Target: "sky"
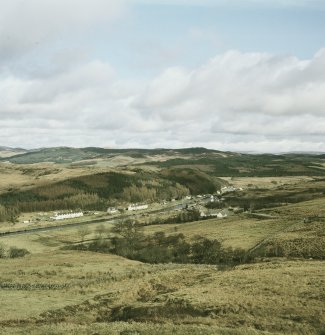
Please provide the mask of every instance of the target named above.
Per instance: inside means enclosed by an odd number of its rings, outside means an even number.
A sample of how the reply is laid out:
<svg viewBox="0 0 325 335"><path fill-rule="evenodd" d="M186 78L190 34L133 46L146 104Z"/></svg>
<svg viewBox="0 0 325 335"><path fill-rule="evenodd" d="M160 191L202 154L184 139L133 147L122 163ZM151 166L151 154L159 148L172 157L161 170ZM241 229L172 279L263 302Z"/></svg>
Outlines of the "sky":
<svg viewBox="0 0 325 335"><path fill-rule="evenodd" d="M93 146L112 148L162 148L203 147L220 150L263 152L278 152L301 151L325 152L325 0L97 0L0 0L0 146L31 148L62 146L84 147Z"/></svg>

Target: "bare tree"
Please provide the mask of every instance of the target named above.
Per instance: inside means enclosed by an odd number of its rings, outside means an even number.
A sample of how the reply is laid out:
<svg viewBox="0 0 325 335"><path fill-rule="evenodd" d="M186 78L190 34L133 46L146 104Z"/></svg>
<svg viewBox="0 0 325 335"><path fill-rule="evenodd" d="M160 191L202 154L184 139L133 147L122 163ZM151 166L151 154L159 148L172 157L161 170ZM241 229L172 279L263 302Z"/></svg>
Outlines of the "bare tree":
<svg viewBox="0 0 325 335"><path fill-rule="evenodd" d="M100 238L101 239L106 232L107 231L105 226L102 224L96 227L96 232L98 236L98 238Z"/></svg>
<svg viewBox="0 0 325 335"><path fill-rule="evenodd" d="M78 233L81 238L82 242L84 242L85 238L85 236L89 234L90 232L88 227L86 226L82 226L78 229Z"/></svg>

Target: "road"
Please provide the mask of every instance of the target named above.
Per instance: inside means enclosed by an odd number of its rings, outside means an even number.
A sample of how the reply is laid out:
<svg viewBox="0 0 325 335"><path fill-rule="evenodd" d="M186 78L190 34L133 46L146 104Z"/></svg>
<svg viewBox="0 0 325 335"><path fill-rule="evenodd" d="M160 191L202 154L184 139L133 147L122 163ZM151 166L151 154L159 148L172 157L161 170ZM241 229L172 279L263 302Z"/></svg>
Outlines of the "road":
<svg viewBox="0 0 325 335"><path fill-rule="evenodd" d="M78 222L71 223L60 225L42 227L26 229L24 230L13 231L1 232L0 234L0 238L3 237L18 235L29 234L57 230L61 230L80 226L94 224L104 222L112 222L117 219L115 218L107 218L103 219L99 219L90 221Z"/></svg>
<svg viewBox="0 0 325 335"><path fill-rule="evenodd" d="M62 230L75 227L94 224L103 223L113 223L117 221L134 217L135 215L140 213L132 212L132 214L122 215L116 217L108 218L103 218L89 221L85 221L63 224L59 225L55 225L43 227L33 228L21 230L13 231L0 232L0 238L3 237L19 235L39 233L40 232L44 232L56 230ZM144 212L139 214L152 214L167 211L171 211L177 209L178 205L174 205L172 206Z"/></svg>

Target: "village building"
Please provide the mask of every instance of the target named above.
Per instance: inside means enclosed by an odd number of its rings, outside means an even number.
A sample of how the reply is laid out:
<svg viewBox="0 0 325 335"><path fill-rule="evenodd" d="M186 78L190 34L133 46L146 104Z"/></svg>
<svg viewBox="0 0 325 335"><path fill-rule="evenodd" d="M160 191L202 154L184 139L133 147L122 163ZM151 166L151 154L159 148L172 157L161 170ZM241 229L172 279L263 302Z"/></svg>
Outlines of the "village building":
<svg viewBox="0 0 325 335"><path fill-rule="evenodd" d="M62 220L74 218L83 217L83 212L77 212L73 213L69 213L59 214L55 214L55 216L51 217L51 219L56 220Z"/></svg>
<svg viewBox="0 0 325 335"><path fill-rule="evenodd" d="M237 190L234 186L229 186L221 188L221 193L224 194L222 193L235 192Z"/></svg>
<svg viewBox="0 0 325 335"><path fill-rule="evenodd" d="M133 204L129 205L127 209L129 210L127 211L131 211L142 210L147 209L149 206L146 204Z"/></svg>
<svg viewBox="0 0 325 335"><path fill-rule="evenodd" d="M111 214L115 214L119 212L118 209L114 208L115 207L111 207L107 209L107 213Z"/></svg>
<svg viewBox="0 0 325 335"><path fill-rule="evenodd" d="M200 215L202 217L214 217L221 218L219 219L225 218L229 216L229 210L227 209L222 209L224 210L214 211L207 211L201 210Z"/></svg>

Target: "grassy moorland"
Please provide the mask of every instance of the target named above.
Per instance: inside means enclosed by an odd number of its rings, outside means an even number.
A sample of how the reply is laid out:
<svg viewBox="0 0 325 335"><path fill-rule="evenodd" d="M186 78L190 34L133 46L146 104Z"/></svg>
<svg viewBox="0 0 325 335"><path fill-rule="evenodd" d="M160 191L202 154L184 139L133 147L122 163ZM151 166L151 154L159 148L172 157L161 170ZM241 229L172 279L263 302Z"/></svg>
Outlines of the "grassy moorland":
<svg viewBox="0 0 325 335"><path fill-rule="evenodd" d="M94 148L79 149L57 148L6 155L0 166L0 232L21 231L20 235L0 234L0 334L106 334L127 335L176 334L209 334L235 335L276 334L323 335L325 330L325 234L325 202L324 157L320 155L242 155L201 149L165 150L114 150ZM81 219L53 223L46 218L57 210L71 210L90 212ZM149 210L136 213L126 213L125 206L131 202L147 202L150 206ZM204 199L203 194L215 194L227 185L233 185L237 190L220 194L216 203ZM200 216L201 210L213 213L226 209L230 214L222 219ZM113 219L104 211L109 205L125 209ZM91 222L97 217L104 218L103 222ZM59 226L54 230L43 230L54 225ZM64 224L80 222L80 225L68 226ZM42 231L27 231L41 226ZM184 200L190 193L192 200Z"/></svg>
<svg viewBox="0 0 325 335"><path fill-rule="evenodd" d="M61 252L57 251L30 255L23 259L11 260L1 260L1 315L0 328L3 333L59 334L72 333L88 334L96 330L100 334L127 334L126 330L148 335L154 332L184 334L319 334L324 324L324 268L319 261L273 259L257 264L241 265L226 271L218 271L216 267L207 265L150 265L127 260L116 256L86 252Z"/></svg>

